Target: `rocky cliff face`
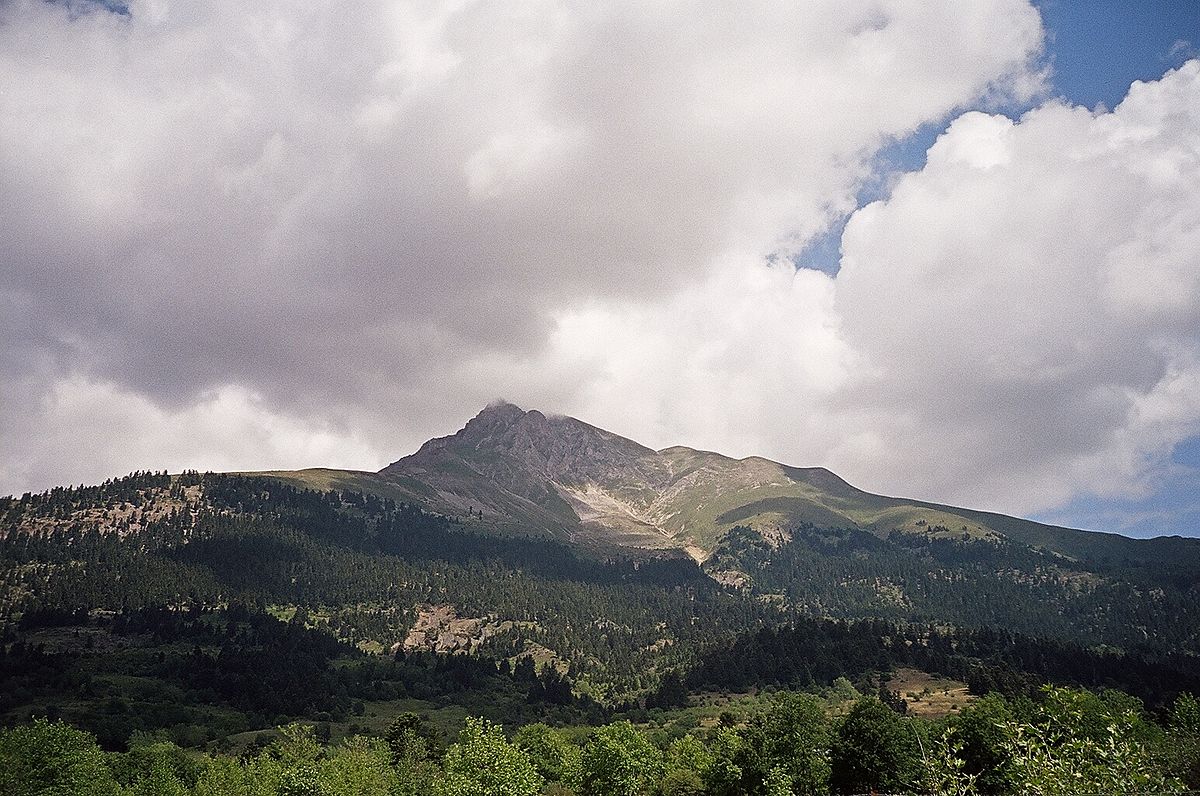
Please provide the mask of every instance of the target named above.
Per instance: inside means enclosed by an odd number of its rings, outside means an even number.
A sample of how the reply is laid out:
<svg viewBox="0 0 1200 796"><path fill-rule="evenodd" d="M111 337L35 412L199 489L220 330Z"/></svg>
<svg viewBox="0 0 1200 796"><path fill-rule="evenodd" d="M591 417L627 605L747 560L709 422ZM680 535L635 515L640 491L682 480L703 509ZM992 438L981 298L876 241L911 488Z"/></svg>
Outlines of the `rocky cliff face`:
<svg viewBox="0 0 1200 796"><path fill-rule="evenodd" d="M574 494L596 484L641 494L643 502L653 498L653 485L663 478L656 470L656 452L632 441L569 417L549 416L502 402L489 405L454 435L430 440L415 453L382 469L380 477L419 482L436 492L435 508L456 513L479 513L483 519L579 538L591 517L581 517ZM617 542L661 547L661 540L652 538L633 541L622 539ZM607 525L592 529L605 536Z"/></svg>
<svg viewBox="0 0 1200 796"><path fill-rule="evenodd" d="M656 456L655 451L624 438L569 417L547 416L536 410L525 411L509 403L499 402L488 406L452 436L430 440L416 453L391 465L382 472L415 467L436 468L450 461L462 461L483 475L518 487L532 477L559 483L586 483L591 481L627 478L642 480L653 477L652 466L648 470L645 463Z"/></svg>
<svg viewBox="0 0 1200 796"><path fill-rule="evenodd" d="M484 409L456 434L428 441L416 453L391 464L375 476L428 508L506 530L549 534L579 542L640 548L681 550L701 561L714 551L730 528L741 525L757 530L771 544L786 539L798 522L829 528L860 528L884 537L897 533L960 539L991 539L1015 535L1040 541L1045 534L1038 525L961 509L874 495L858 490L825 468L793 468L759 457L736 459L680 446L657 451L570 417L549 416L499 401Z"/></svg>
<svg viewBox="0 0 1200 796"><path fill-rule="evenodd" d="M743 504L748 491L791 489L798 483L780 465L758 458L739 460L682 447L658 451L569 417L549 416L501 402L489 405L456 434L428 441L418 452L381 470L381 477L420 481L436 492L444 510L478 512L485 518L539 527L547 525L577 540L589 539L631 546L681 548L701 558L726 528L716 518Z"/></svg>

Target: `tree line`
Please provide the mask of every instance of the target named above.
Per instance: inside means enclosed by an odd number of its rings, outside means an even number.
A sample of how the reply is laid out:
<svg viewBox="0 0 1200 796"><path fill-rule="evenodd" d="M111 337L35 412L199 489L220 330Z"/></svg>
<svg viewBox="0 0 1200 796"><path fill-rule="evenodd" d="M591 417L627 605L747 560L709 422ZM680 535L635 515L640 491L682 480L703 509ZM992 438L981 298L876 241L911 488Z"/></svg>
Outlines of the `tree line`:
<svg viewBox="0 0 1200 796"><path fill-rule="evenodd" d="M1006 796L1010 794L1182 793L1200 783L1200 702L1188 695L1179 698L1162 724L1148 717L1135 699L1119 693L1050 688L1034 699L1007 700L996 694L943 721L924 721L901 716L875 698L859 698L843 715L833 716L816 696L792 693L779 695L765 711L745 721L727 714L715 725L671 736L623 720L584 730L529 723L510 735L497 723L470 717L449 745L412 713L399 716L384 737L353 736L335 744L323 744L311 725L282 726L274 740L238 756L189 753L168 742L147 735L123 754L102 752L93 736L64 722L44 720L0 732L0 791L12 796L57 793L115 796L313 795L560 796L771 796L872 793Z"/></svg>

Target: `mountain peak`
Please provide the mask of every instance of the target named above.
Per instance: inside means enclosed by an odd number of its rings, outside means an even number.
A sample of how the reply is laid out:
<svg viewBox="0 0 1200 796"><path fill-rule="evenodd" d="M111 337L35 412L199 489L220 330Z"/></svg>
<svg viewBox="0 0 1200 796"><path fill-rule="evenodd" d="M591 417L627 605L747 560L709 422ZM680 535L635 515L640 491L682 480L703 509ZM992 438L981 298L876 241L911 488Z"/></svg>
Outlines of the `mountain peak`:
<svg viewBox="0 0 1200 796"><path fill-rule="evenodd" d="M487 429L495 429L508 427L524 418L528 413L517 406L502 399L498 399L489 403L470 420L457 436Z"/></svg>
<svg viewBox="0 0 1200 796"><path fill-rule="evenodd" d="M481 410L477 413L476 418L483 417L516 417L526 413L518 406L502 398L498 398L490 402Z"/></svg>
<svg viewBox="0 0 1200 796"><path fill-rule="evenodd" d="M653 455L653 451L632 441L570 417L559 415L548 416L537 410L525 410L503 399L490 403L455 434L427 441L416 453L389 466L384 470L394 472L408 465L429 466L448 457L464 462L477 471L493 475L498 468L510 472L515 468L556 481L575 481L585 478L597 467L607 469L618 463L627 464L648 455Z"/></svg>

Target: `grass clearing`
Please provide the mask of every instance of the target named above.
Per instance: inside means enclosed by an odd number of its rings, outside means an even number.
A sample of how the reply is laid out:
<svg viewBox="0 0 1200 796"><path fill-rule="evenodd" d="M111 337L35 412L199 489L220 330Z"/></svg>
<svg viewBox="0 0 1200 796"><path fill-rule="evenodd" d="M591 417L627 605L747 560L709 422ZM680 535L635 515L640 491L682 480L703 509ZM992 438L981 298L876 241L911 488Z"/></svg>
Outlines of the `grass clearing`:
<svg viewBox="0 0 1200 796"><path fill-rule="evenodd" d="M908 704L908 714L928 718L940 718L957 713L979 698L968 693L967 683L946 678L937 677L915 669L898 669L886 685L889 690L899 692L901 696Z"/></svg>

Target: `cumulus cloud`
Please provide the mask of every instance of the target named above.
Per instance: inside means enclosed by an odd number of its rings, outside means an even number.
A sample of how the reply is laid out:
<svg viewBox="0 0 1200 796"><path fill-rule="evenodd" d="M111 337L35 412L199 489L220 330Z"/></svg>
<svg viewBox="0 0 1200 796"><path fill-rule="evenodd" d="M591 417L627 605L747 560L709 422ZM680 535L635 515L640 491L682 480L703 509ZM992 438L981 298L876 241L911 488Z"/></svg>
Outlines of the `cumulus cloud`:
<svg viewBox="0 0 1200 796"><path fill-rule="evenodd" d="M0 5L0 493L96 479L138 468L378 467L461 422L494 396L578 416L654 445L683 444L831 467L865 488L1023 513L1065 506L1087 494L1138 499L1172 477L1171 448L1200 429L1200 62L1134 87L1112 112L1047 101L1015 119L985 111L1006 98L1028 103L1042 89L1040 18L1027 1L696 4L533 2L328 3L130 2L127 13L15 0ZM880 148L926 124L946 124L923 168L895 179L885 200L854 208ZM849 212L837 277L790 266L792 256Z"/></svg>
<svg viewBox="0 0 1200 796"><path fill-rule="evenodd" d="M665 301L582 307L561 315L545 365L551 372L587 374L569 401L581 414L606 427L636 430L635 436L659 447L682 442L738 455L770 455L790 461L841 445L840 430L830 427L828 413L821 410L856 381L855 370L861 363L842 338L834 309L835 283L830 277L812 270L797 270L788 262L764 263L731 259L704 280Z"/></svg>
<svg viewBox="0 0 1200 796"><path fill-rule="evenodd" d="M1040 20L1032 5L1018 0L717 5L433 2L427 3L131 2L125 15L86 5L13 0L0 7L0 493L98 479L136 468L377 467L460 422L494 396L580 416L654 445L685 444L831 467L865 488L1018 512L1050 510L1091 494L1138 499L1172 477L1171 448L1200 431L1200 62L1137 85L1112 112L1047 101L1015 119L985 111L1004 97L1027 102L1042 89ZM947 124L921 169L898 177L885 200L854 208L879 148L927 124ZM849 212L837 277L790 266L791 256Z"/></svg>
<svg viewBox="0 0 1200 796"><path fill-rule="evenodd" d="M849 209L880 145L982 98L1036 92L1042 30L1036 10L1022 0L971 3L837 2L673 5L542 0L525 3L204 3L134 0L125 14L26 0L0 4L0 292L7 490L46 485L38 479L73 480L112 460L84 414L64 412L54 396L76 384L184 419L222 389L241 389L268 428L277 416L299 424L316 417L370 441L376 465L427 435L452 430L471 409L499 393L572 411L597 373L570 370L553 350L568 335L561 323L581 306L620 307L634 301L676 306L743 271L752 274L767 256L786 257ZM28 444L32 428L74 429L77 455L54 465L58 452ZM238 457L243 466L298 464L293 455L271 462L268 447ZM765 429L778 418L764 414L744 422Z"/></svg>
<svg viewBox="0 0 1200 796"><path fill-rule="evenodd" d="M970 112L956 119L929 152L927 167L900 180L890 199L857 211L845 230L836 305L847 343L871 362L888 402L856 397L873 414L897 472L906 457L941 463L916 465L925 491L1017 510L1046 509L1080 492L1128 495L1146 487L1146 478L1179 440L1200 430L1197 358L1200 352L1200 210L1194 190L1200 170L1200 62L1191 62L1154 83L1136 84L1113 112L1100 114L1054 102L1029 112L1017 121ZM901 480L880 465L874 478L894 487Z"/></svg>
<svg viewBox="0 0 1200 796"><path fill-rule="evenodd" d="M96 383L78 377L56 382L50 390L42 394L30 424L17 428L6 421L1 427L8 442L0 469L0 480L18 484L98 483L110 477L141 469L233 471L251 464L285 461L302 466L329 466L353 469L374 457L374 450L351 430L333 428L321 419L281 416L258 396L234 385L204 392L187 405L168 412L138 394L126 392L110 384Z"/></svg>
<svg viewBox="0 0 1200 796"><path fill-rule="evenodd" d="M898 179L889 197L854 212L843 234L841 268L836 277L774 268L750 277L737 265L671 300L570 314L560 323L559 357L587 352L596 381L581 386L581 401L593 415L638 429L660 443L673 438L743 454L760 452L800 464L826 464L865 488L1021 513L1057 508L1082 495L1143 498L1173 476L1169 457L1175 445L1200 431L1200 201L1200 62L1192 62L1152 83L1136 84L1113 112L1096 112L1051 101L1016 119L976 112L958 115L930 149L925 167ZM640 393L631 410L616 399Z"/></svg>

